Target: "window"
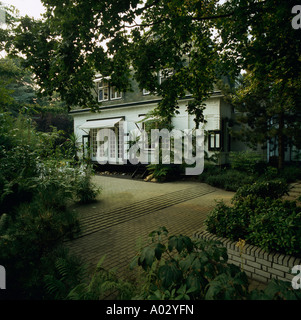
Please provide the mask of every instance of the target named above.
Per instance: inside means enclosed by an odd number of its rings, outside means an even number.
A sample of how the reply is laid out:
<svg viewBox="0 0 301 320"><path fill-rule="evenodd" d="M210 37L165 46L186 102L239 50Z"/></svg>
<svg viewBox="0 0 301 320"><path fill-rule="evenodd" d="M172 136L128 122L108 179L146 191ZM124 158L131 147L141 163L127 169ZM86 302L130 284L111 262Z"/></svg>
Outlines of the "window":
<svg viewBox="0 0 301 320"><path fill-rule="evenodd" d="M91 133L90 131L91 137L91 147L92 157L96 157L97 153L97 131L99 130L95 129L91 129Z"/></svg>
<svg viewBox="0 0 301 320"><path fill-rule="evenodd" d="M109 99L109 84L107 80L100 80L102 81L98 82L98 100L99 102L104 101L108 101Z"/></svg>
<svg viewBox="0 0 301 320"><path fill-rule="evenodd" d="M122 97L122 95L118 90L117 91L115 86L110 86L109 81L104 79L98 81L98 100L99 102L112 100L121 99Z"/></svg>
<svg viewBox="0 0 301 320"><path fill-rule="evenodd" d="M209 141L208 149L209 151L213 151L220 150L221 146L221 136L220 131L210 131L208 137L208 143Z"/></svg>
<svg viewBox="0 0 301 320"><path fill-rule="evenodd" d="M174 74L174 70L169 68L167 68L165 69L160 71L159 76L159 84L162 84L166 79L170 77Z"/></svg>
<svg viewBox="0 0 301 320"><path fill-rule="evenodd" d="M116 99L120 99L122 98L121 93L116 90L116 87L112 86L111 88L110 86L110 99L112 100Z"/></svg>

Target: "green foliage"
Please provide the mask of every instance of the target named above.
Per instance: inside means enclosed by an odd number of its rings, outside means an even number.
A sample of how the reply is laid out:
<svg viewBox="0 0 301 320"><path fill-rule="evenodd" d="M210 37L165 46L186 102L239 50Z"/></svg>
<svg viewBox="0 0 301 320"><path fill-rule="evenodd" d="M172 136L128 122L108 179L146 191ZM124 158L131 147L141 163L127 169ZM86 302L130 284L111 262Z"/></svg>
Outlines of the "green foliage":
<svg viewBox="0 0 301 320"><path fill-rule="evenodd" d="M1 215L1 222L0 244L1 248L0 257L1 261L9 271L7 280L10 284L7 294L8 298L21 299L41 299L44 293L42 278L44 274L44 268L41 264L47 260L66 237L72 237L79 229L77 217L74 212L68 211L60 211L43 208L40 204L31 202L30 204L24 204L18 207L17 212L13 218L9 215Z"/></svg>
<svg viewBox="0 0 301 320"><path fill-rule="evenodd" d="M258 172L259 167L263 165L262 158L258 153L249 151L242 151L240 152L230 152L230 154L229 158L231 167L239 171L246 172L249 174L254 174Z"/></svg>
<svg viewBox="0 0 301 320"><path fill-rule="evenodd" d="M288 183L291 183L301 179L301 170L300 166L288 166L279 172L279 177L283 179Z"/></svg>
<svg viewBox="0 0 301 320"><path fill-rule="evenodd" d="M250 194L243 197L233 198L233 206L226 206L222 201L215 207L207 217L205 224L206 224L208 231L222 237L226 237L237 242L240 238L245 240L249 243L265 249L267 251L277 251L285 254L300 255L301 233L300 229L301 221L301 208L297 206L295 201L283 201L279 199L272 199L268 197L263 198L254 194Z"/></svg>
<svg viewBox="0 0 301 320"><path fill-rule="evenodd" d="M254 176L232 169L225 169L227 168L219 170L210 170L207 172L205 171L200 177L201 181L218 188L221 188L230 191L236 191L242 186L247 185L251 183L255 180Z"/></svg>
<svg viewBox="0 0 301 320"><path fill-rule="evenodd" d="M102 300L109 297L119 300L120 299L126 300L130 299L134 290L134 286L128 281L124 281L117 276L114 270L107 271L101 266L106 256L103 256L98 263L96 269L91 278L84 282L80 283L71 290L66 297L66 299L71 300Z"/></svg>
<svg viewBox="0 0 301 320"><path fill-rule="evenodd" d="M53 267L44 273L43 280L44 285L45 289L45 298L57 300L65 300L67 297L71 289L72 289L79 284L87 280L88 276L88 268L79 257L71 255L65 248L58 248L50 257L44 258L43 262L48 265Z"/></svg>
<svg viewBox="0 0 301 320"><path fill-rule="evenodd" d="M278 169L284 168L284 149L287 142L300 148L300 127L301 114L298 106L300 98L300 65L299 65L301 41L296 39L296 31L291 26L290 22L291 8L296 4L291 0L248 1L247 6L245 1L230 0L224 3L221 7L223 13L233 13L237 19L225 19L217 20L218 29L222 38L220 47L223 52L221 60L225 62L224 67L233 74L243 69L248 71L244 74L241 84L233 88L229 96L232 105L240 112L236 118L242 125L236 135L252 145L277 139L278 151ZM278 39L282 39L280 46Z"/></svg>
<svg viewBox="0 0 301 320"><path fill-rule="evenodd" d="M248 236L246 237L247 241L268 251L275 251L287 254L300 256L301 248L301 208L296 206L295 202L284 201L284 202L278 199L274 201L268 198L263 201L259 202L254 211L254 213L250 218L250 222L248 228Z"/></svg>
<svg viewBox="0 0 301 320"><path fill-rule="evenodd" d="M234 207L230 207L225 205L223 201L218 202L214 209L210 213L207 217L205 222L208 231L221 237L225 237L236 241L240 238L245 240L247 233L248 222L252 213L252 208L250 208L250 203L247 203L247 199L245 202L239 202L234 204Z"/></svg>
<svg viewBox="0 0 301 320"><path fill-rule="evenodd" d="M278 179L277 180L265 181L261 181L248 185L246 185L238 189L233 199L235 200L239 200L240 199L245 198L249 195L252 196L256 196L261 198L265 198L268 197L272 199L276 199L281 197L288 193L289 191L289 186L285 181Z"/></svg>
<svg viewBox="0 0 301 320"><path fill-rule="evenodd" d="M60 137L60 133L55 130L48 135L39 133L33 128L30 120L23 116L15 119L5 113L0 115L1 126L0 131L0 176L0 261L9 270L8 274L9 290L7 290L7 298L26 299L42 299L46 293L42 276L46 274L52 275L49 269L59 268L58 273L64 270L59 267L62 260L56 261L56 251L65 238L71 238L80 231L77 213L67 207L75 200L86 201L94 199L97 193L90 180L91 170L84 165L80 166L56 159L55 144L50 144ZM62 274L64 286L71 285L70 281L64 278L66 274Z"/></svg>
<svg viewBox="0 0 301 320"><path fill-rule="evenodd" d="M300 290L293 289L291 283L287 281L283 281L274 279L268 283L267 287L263 290L253 290L250 294L249 300L301 300L301 294Z"/></svg>
<svg viewBox="0 0 301 320"><path fill-rule="evenodd" d="M79 174L76 175L76 181L74 185L75 190L75 194L76 200L77 198L79 202L84 204L92 202L96 200L97 195L101 192L101 188L99 188L94 184L91 181L91 168L88 167Z"/></svg>
<svg viewBox="0 0 301 320"><path fill-rule="evenodd" d="M298 290L294 290L289 282L272 280L264 290L256 290L250 291L248 287L249 283L246 274L233 264L228 264L226 250L220 243L213 241L194 239L182 235L176 236L169 236L168 230L163 226L149 234L149 244L143 247L133 260L131 266L136 271L138 276L135 282L124 280L118 276L114 270L108 271L102 267L105 257L101 258L95 270L91 276L87 276L86 269L70 257L54 256L55 266L51 272L44 277L45 284L51 297L58 299L81 300L120 299L127 300L131 299L138 300L252 300L300 300L301 296Z"/></svg>
<svg viewBox="0 0 301 320"><path fill-rule="evenodd" d="M227 258L226 249L222 247L217 243L204 241L195 241L186 236L181 235L168 237L168 231L163 227L153 232L149 235L151 244L143 248L133 261L132 266L140 266L144 271L141 277L140 282L144 284L134 299L156 300L161 299L184 300L208 299L220 297L235 299L241 298L247 290L248 283L247 278L236 266L227 264ZM226 286L220 286L216 285L219 275L224 275L222 278ZM240 281L236 280L240 277Z"/></svg>
<svg viewBox="0 0 301 320"><path fill-rule="evenodd" d="M181 166L174 165L170 164L165 164L159 163L161 164L151 164L147 165L147 168L150 174L152 174L155 179L160 182L165 181L177 179L183 171Z"/></svg>

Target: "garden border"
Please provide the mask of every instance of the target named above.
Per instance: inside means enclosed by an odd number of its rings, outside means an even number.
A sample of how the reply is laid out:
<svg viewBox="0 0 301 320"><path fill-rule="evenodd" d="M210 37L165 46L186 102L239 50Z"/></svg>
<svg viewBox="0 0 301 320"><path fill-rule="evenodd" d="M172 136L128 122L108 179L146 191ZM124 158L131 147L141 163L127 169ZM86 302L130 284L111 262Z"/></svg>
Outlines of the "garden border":
<svg viewBox="0 0 301 320"><path fill-rule="evenodd" d="M238 266L246 273L249 278L263 283L267 283L272 279L276 279L291 282L295 275L291 273L291 270L294 265L301 265L301 259L290 255L285 255L278 252L268 252L256 246L245 243L242 255L240 253L240 249L236 244L236 242L226 238L219 237L207 231L203 227L195 232L193 236L196 238L207 240L212 240L221 242L223 246L227 249L228 258L228 262Z"/></svg>

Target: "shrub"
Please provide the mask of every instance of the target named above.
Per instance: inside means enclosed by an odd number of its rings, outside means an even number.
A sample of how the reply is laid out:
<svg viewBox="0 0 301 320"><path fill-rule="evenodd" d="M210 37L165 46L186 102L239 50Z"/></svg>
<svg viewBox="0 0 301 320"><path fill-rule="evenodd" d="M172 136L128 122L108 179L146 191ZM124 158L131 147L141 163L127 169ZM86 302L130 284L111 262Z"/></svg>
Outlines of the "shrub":
<svg viewBox="0 0 301 320"><path fill-rule="evenodd" d="M203 170L202 174L199 175L199 181L204 182L206 182L207 178L211 176L219 175L221 172L221 168L218 166L214 164L208 163L205 162L204 166L204 170Z"/></svg>
<svg viewBox="0 0 301 320"><path fill-rule="evenodd" d="M274 200L268 198L263 202L258 202L258 205L254 211L254 213L250 218L250 222L248 228L248 234L246 238L249 242L268 251L278 251L287 254L291 254L300 256L301 248L301 208L296 206L295 202L288 201Z"/></svg>
<svg viewBox="0 0 301 320"><path fill-rule="evenodd" d="M289 189L289 185L284 181L279 179L278 180L264 181L260 182L256 182L250 185L246 185L239 188L236 193L233 199L236 200L247 197L247 196L252 195L263 198L270 197L268 198L276 199L283 196L283 195L288 194Z"/></svg>
<svg viewBox="0 0 301 320"><path fill-rule="evenodd" d="M172 180L176 179L180 175L182 171L182 167L178 165L164 164L159 163L161 164L151 164L147 165L147 170L148 168L149 173L153 175L153 178L157 179L160 182L165 181Z"/></svg>
<svg viewBox="0 0 301 320"><path fill-rule="evenodd" d="M43 274L41 267L41 258L46 259L62 242L68 236L72 237L73 234L79 231L79 226L77 217L74 212L68 211L60 211L43 207L39 202L35 201L18 207L16 215L13 217L10 215L1 215L0 244L0 261L4 264L8 271L7 280L10 285L7 295L16 299L33 298L40 298L43 291L41 287L41 278Z"/></svg>
<svg viewBox="0 0 301 320"><path fill-rule="evenodd" d="M86 204L95 201L98 194L100 193L101 189L96 187L96 185L91 182L91 169L86 169L76 176L76 181L74 186L75 192L75 198L81 203Z"/></svg>
<svg viewBox="0 0 301 320"><path fill-rule="evenodd" d="M205 221L206 226L208 231L217 235L221 237L226 237L232 240L245 239L248 229L247 230L250 217L252 214L252 207L250 203L254 200L253 199L249 199L243 202L237 202L234 207L230 207L225 205L223 201L219 202L216 206L208 215Z"/></svg>
<svg viewBox="0 0 301 320"><path fill-rule="evenodd" d="M205 182L215 187L224 189L230 191L237 191L237 189L244 185L249 184L254 182L254 177L252 176L236 170L230 169L223 169L225 170L221 170L219 174L213 175L206 177Z"/></svg>
<svg viewBox="0 0 301 320"><path fill-rule="evenodd" d="M301 167L293 166L287 166L289 167L285 167L281 172L280 170L279 176L283 179L288 183L294 182L301 179Z"/></svg>
<svg viewBox="0 0 301 320"><path fill-rule="evenodd" d="M44 271L40 274L42 287L43 291L44 299L66 300L69 293L73 288L88 279L88 267L78 256L72 255L69 252L65 247L59 247L49 255L41 259L41 263Z"/></svg>
<svg viewBox="0 0 301 320"><path fill-rule="evenodd" d="M250 174L254 174L258 172L260 168L264 167L264 163L262 162L262 158L258 153L250 151L244 151L240 152L230 152L230 163L232 168L240 171L249 173Z"/></svg>
<svg viewBox="0 0 301 320"><path fill-rule="evenodd" d="M56 260L55 269L52 274L45 277L47 287L52 297L76 300L124 299L143 300L196 300L200 299L211 300L301 300L301 294L298 290L294 290L289 282L277 280L272 280L264 290L258 290L248 291L248 277L237 266L227 263L227 256L226 249L220 243L213 241L194 239L182 235L176 236L168 236L168 231L164 226L150 233L149 237L150 243L141 249L132 262L132 267L142 272L135 283L117 277L116 272L105 270L102 266L105 256L100 260L92 277L84 280L74 286L66 296L66 289L70 288L70 284L79 282L80 278L67 262L60 258ZM82 275L82 268L77 271Z"/></svg>
<svg viewBox="0 0 301 320"><path fill-rule="evenodd" d="M209 214L205 222L208 231L222 237L226 237L232 240L236 241L240 238L247 240L251 244L255 245L269 251L278 251L287 254L291 254L300 256L301 248L301 208L296 206L296 202L290 201L283 201L278 199L262 198L252 195L234 201L232 208L222 203L218 204L214 210Z"/></svg>
<svg viewBox="0 0 301 320"><path fill-rule="evenodd" d="M195 241L186 236L181 235L177 236L168 236L168 231L164 227L155 231L150 234L151 244L143 248L139 254L134 259L132 266L140 266L143 270L140 290L134 298L148 300L158 299L163 300L175 300L218 299L240 299L246 295L248 284L247 276L236 266L227 264L227 258L226 249L222 247L216 242L205 241L201 240ZM167 244L164 240L168 237Z"/></svg>

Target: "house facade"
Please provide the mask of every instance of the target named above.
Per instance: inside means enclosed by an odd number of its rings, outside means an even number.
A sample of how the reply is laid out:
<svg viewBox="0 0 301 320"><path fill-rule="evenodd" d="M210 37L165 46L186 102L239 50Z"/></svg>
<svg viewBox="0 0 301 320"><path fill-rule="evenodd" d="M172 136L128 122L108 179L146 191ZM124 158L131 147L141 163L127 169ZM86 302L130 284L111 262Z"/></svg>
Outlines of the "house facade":
<svg viewBox="0 0 301 320"><path fill-rule="evenodd" d="M83 156L87 151L87 145L90 151L89 156L93 162L103 164L108 163L114 165L129 163L128 146L129 142L129 138L139 134L144 128L144 120L147 114L155 108L160 101L160 97L139 89L137 83L132 84L133 91L119 93L114 87L110 86L109 79L104 79L100 77L95 79L95 87L97 91L100 105L98 112L93 112L89 109L77 109L70 111L70 115L74 118L74 130L80 151L78 156ZM234 111L232 107L224 101L222 93L218 90L214 90L205 102L206 107L204 111L205 123L200 123L200 129L203 129L205 133L204 148L205 153L208 157L218 154L218 164L224 164L228 163L229 152L243 150L245 146L232 138L229 133L229 127L234 116ZM180 130L195 129L194 115L191 115L186 111L188 102L192 99L191 95L188 95L178 101L179 109L179 113L172 118L172 124L175 129ZM150 155L154 151L151 145L143 151ZM103 137L98 137L101 131Z"/></svg>

